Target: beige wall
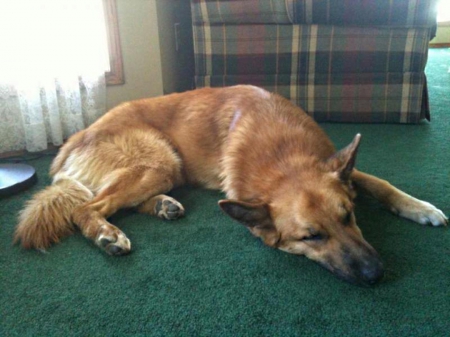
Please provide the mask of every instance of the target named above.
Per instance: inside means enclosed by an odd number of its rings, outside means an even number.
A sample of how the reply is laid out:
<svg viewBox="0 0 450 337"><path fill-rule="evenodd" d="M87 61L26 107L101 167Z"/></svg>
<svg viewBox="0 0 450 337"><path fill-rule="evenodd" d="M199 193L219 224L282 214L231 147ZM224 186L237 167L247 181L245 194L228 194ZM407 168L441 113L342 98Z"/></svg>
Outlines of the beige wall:
<svg viewBox="0 0 450 337"><path fill-rule="evenodd" d="M436 33L436 37L429 43L434 43L438 44L445 43L450 43L450 23L446 23L444 24L438 24L437 32Z"/></svg>
<svg viewBox="0 0 450 337"><path fill-rule="evenodd" d="M163 94L162 68L159 43L156 0L117 0L117 9L125 78L125 85L108 86L106 92L107 108L109 109L122 102L140 98L156 96Z"/></svg>

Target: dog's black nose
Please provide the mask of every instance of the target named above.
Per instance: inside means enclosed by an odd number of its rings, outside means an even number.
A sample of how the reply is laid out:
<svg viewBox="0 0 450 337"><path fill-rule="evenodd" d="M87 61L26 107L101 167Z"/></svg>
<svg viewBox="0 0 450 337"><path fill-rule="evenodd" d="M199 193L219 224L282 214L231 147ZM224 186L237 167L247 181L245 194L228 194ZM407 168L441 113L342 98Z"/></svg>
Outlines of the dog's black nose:
<svg viewBox="0 0 450 337"><path fill-rule="evenodd" d="M378 282L383 278L384 274L384 269L381 263L377 261L377 262L364 266L361 270L361 272L362 278L364 282L369 284L372 285Z"/></svg>

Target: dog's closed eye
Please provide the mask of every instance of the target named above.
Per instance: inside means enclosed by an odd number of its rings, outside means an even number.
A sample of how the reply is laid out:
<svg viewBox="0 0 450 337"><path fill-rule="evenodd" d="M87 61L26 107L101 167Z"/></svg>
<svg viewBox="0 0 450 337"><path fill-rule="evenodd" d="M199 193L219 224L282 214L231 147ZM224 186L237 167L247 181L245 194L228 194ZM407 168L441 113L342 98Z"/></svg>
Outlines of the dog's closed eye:
<svg viewBox="0 0 450 337"><path fill-rule="evenodd" d="M302 241L317 241L322 240L324 239L324 235L323 235L319 233L317 234L315 234L307 236L302 238Z"/></svg>

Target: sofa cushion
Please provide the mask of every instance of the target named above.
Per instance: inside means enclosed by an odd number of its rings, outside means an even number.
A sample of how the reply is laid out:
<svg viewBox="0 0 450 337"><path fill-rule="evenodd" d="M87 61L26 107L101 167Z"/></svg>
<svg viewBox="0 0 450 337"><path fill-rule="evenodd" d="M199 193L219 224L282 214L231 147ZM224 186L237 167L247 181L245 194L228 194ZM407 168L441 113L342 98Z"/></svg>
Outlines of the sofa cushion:
<svg viewBox="0 0 450 337"><path fill-rule="evenodd" d="M194 35L196 75L263 74L352 73L411 72L422 72L426 66L429 29L422 29L368 27L364 28L316 25L213 25L194 25Z"/></svg>

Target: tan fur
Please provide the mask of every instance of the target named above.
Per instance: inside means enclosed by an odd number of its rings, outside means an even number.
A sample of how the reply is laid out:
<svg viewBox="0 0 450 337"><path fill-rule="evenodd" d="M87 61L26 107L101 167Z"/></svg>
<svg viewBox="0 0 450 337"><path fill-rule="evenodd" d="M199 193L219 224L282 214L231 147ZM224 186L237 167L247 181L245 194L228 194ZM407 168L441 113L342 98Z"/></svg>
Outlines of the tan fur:
<svg viewBox="0 0 450 337"><path fill-rule="evenodd" d="M33 199L27 202L26 207L21 213L19 217L19 223L16 229L14 242L21 240L23 248L33 248L44 249L48 247L53 243L59 242L60 238L67 236L73 232L72 219L73 210L78 206L92 199L93 195L88 189L74 181L69 179L59 181L36 194Z"/></svg>
<svg viewBox="0 0 450 337"><path fill-rule="evenodd" d="M184 214L183 205L163 194L178 186L187 183L225 191L229 199L220 202L220 206L228 214L245 225L268 245L292 253L306 255L349 281L373 283L383 275L381 263L374 249L363 239L353 214L353 200L356 194L352 182L384 203L395 212L417 222L430 222L437 225L446 223L446 217L432 205L413 198L384 181L353 169L360 140L359 134L349 146L338 152L318 125L298 107L281 97L253 86L237 86L219 89L208 88L125 103L113 109L88 128L71 137L61 149L50 170L55 183L28 203L20 218L15 237L26 248L44 249L72 231L72 222L78 226L84 235L110 254L119 255L129 252L131 244L125 234L105 219L122 207L136 207L139 211L172 220Z"/></svg>

